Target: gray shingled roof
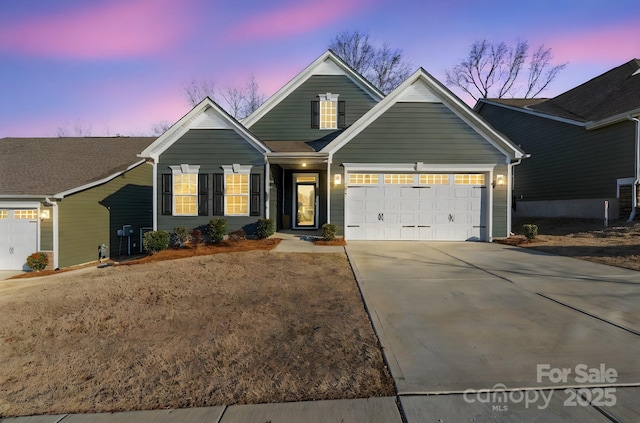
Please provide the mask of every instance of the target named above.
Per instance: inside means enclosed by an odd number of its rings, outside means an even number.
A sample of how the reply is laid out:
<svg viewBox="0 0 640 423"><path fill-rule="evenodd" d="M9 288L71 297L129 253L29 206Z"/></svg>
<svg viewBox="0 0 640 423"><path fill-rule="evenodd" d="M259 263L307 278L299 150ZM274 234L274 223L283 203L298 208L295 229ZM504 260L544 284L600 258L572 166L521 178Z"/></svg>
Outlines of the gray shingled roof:
<svg viewBox="0 0 640 423"><path fill-rule="evenodd" d="M137 155L156 139L152 137L121 137L107 138L88 137L84 138L0 138L0 195L52 195L76 188L95 182L122 171L141 160Z"/></svg>
<svg viewBox="0 0 640 423"><path fill-rule="evenodd" d="M634 59L560 95L541 103L529 106L530 109L570 119L586 122L599 120L625 113L640 108L640 59Z"/></svg>

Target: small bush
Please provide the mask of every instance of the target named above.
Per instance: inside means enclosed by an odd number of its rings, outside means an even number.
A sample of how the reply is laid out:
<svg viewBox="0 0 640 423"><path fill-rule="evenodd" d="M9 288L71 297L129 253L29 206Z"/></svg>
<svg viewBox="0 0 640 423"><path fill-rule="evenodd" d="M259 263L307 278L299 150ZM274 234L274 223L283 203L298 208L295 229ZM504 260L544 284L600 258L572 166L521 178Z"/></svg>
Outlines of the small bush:
<svg viewBox="0 0 640 423"><path fill-rule="evenodd" d="M43 270L47 267L49 260L47 254L42 252L37 252L28 256L26 260L26 265L33 270L37 272Z"/></svg>
<svg viewBox="0 0 640 423"><path fill-rule="evenodd" d="M146 251L152 254L156 253L169 247L170 234L165 231L151 231L145 233L143 237L143 246Z"/></svg>
<svg viewBox="0 0 640 423"><path fill-rule="evenodd" d="M191 233L191 240L195 245L202 244L204 241L204 237L200 229L194 229Z"/></svg>
<svg viewBox="0 0 640 423"><path fill-rule="evenodd" d="M524 224L523 227L523 232L527 240L532 240L536 238L538 234L538 226L534 224Z"/></svg>
<svg viewBox="0 0 640 423"><path fill-rule="evenodd" d="M175 227L174 229L174 233L181 244L183 244L189 240L189 230L185 227Z"/></svg>
<svg viewBox="0 0 640 423"><path fill-rule="evenodd" d="M322 226L322 231L323 239L329 241L331 241L335 239L338 231L338 227L334 224L327 223Z"/></svg>
<svg viewBox="0 0 640 423"><path fill-rule="evenodd" d="M244 230L243 229L239 229L229 233L228 236L229 240L234 241L246 240L246 234Z"/></svg>
<svg viewBox="0 0 640 423"><path fill-rule="evenodd" d="M271 219L259 219L257 222L257 226L256 235L258 239L263 239L267 238L275 233L275 222Z"/></svg>
<svg viewBox="0 0 640 423"><path fill-rule="evenodd" d="M227 223L226 219L220 218L214 218L210 220L209 227L209 232L214 243L218 243L222 242L227 231Z"/></svg>

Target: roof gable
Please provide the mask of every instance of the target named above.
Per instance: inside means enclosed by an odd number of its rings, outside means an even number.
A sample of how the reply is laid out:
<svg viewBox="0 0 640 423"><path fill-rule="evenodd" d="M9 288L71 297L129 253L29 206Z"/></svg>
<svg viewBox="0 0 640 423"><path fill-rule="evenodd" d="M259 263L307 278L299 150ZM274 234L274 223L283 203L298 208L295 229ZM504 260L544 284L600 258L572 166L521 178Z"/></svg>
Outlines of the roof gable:
<svg viewBox="0 0 640 423"><path fill-rule="evenodd" d="M139 155L140 157L158 159L161 154L165 151L191 129L230 129L235 131L259 151L264 153L270 151L268 147L263 143L234 118L225 111L216 103L207 96L197 105L164 133L154 142L150 145Z"/></svg>
<svg viewBox="0 0 640 423"><path fill-rule="evenodd" d="M490 126L449 90L421 67L411 76L391 93L333 141L320 151L332 154L341 148L375 121L393 106L398 103L442 103L503 154L513 159L522 158L525 153L509 140Z"/></svg>
<svg viewBox="0 0 640 423"><path fill-rule="evenodd" d="M346 76L367 93L370 97L376 101L380 101L385 95L372 84L354 70L334 53L330 50L328 50L274 94L256 110L249 116L242 121L243 126L250 128L294 91L313 76L322 75L339 75Z"/></svg>

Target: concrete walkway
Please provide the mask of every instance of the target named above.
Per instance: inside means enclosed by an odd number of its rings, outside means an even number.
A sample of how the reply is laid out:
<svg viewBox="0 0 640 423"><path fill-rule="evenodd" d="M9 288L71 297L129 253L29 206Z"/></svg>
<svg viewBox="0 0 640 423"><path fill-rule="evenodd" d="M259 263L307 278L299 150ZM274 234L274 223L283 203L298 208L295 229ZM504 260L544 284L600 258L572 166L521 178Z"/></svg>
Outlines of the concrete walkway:
<svg viewBox="0 0 640 423"><path fill-rule="evenodd" d="M447 421L555 421L610 421L603 413L609 413L620 421L639 421L640 417L640 335L634 331L638 324L637 306L640 295L640 273L496 244L477 243L373 242L350 242L346 248L400 395L401 403L408 422L422 421L426 418ZM581 397L577 400L575 387L584 387L583 395L600 395L597 390L612 389L613 400L604 407L589 406ZM577 368L580 364L599 371L601 365L616 372L616 377L595 381L581 381ZM539 376L538 365L548 365L550 369L570 369L567 377L556 380L548 376Z"/></svg>
<svg viewBox="0 0 640 423"><path fill-rule="evenodd" d="M288 253L292 252L307 253L344 253L345 251L344 246L328 246L316 245L313 241L322 237L319 231L284 231L275 233L272 237L277 238L281 238L282 240L273 251L276 252L283 252Z"/></svg>

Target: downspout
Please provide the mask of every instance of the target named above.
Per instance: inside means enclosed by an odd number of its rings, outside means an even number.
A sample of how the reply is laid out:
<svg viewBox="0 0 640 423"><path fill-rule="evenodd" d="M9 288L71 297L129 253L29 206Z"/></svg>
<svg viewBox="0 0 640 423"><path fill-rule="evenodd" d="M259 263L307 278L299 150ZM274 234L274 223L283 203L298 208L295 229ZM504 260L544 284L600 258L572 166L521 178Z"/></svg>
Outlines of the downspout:
<svg viewBox="0 0 640 423"><path fill-rule="evenodd" d="M48 203L52 205L53 233L53 265L54 269L59 269L59 230L58 228L59 224L59 220L58 205L56 201L51 201L48 197L44 200Z"/></svg>
<svg viewBox="0 0 640 423"><path fill-rule="evenodd" d="M267 157L266 152L264 156L265 162L265 178L264 176L265 182L265 196L264 200L265 214L264 212L265 219L270 219L270 195L271 189L270 191L271 186L270 177L271 179L270 172L270 164Z"/></svg>
<svg viewBox="0 0 640 423"><path fill-rule="evenodd" d="M509 196L507 200L507 204L508 208L507 211L508 215L507 228L508 232L508 236L510 236L512 232L512 221L513 199L513 191L515 187L515 182L514 167L521 164L523 159L529 158L532 155L527 153L522 157L508 164L508 182L507 180Z"/></svg>
<svg viewBox="0 0 640 423"><path fill-rule="evenodd" d="M635 175L634 182L632 188L632 210L628 220L629 223L634 220L636 215L636 211L638 206L637 196L638 197L637 187L640 182L640 125L640 121L639 119L628 116L627 119L635 122L635 162L634 169Z"/></svg>

